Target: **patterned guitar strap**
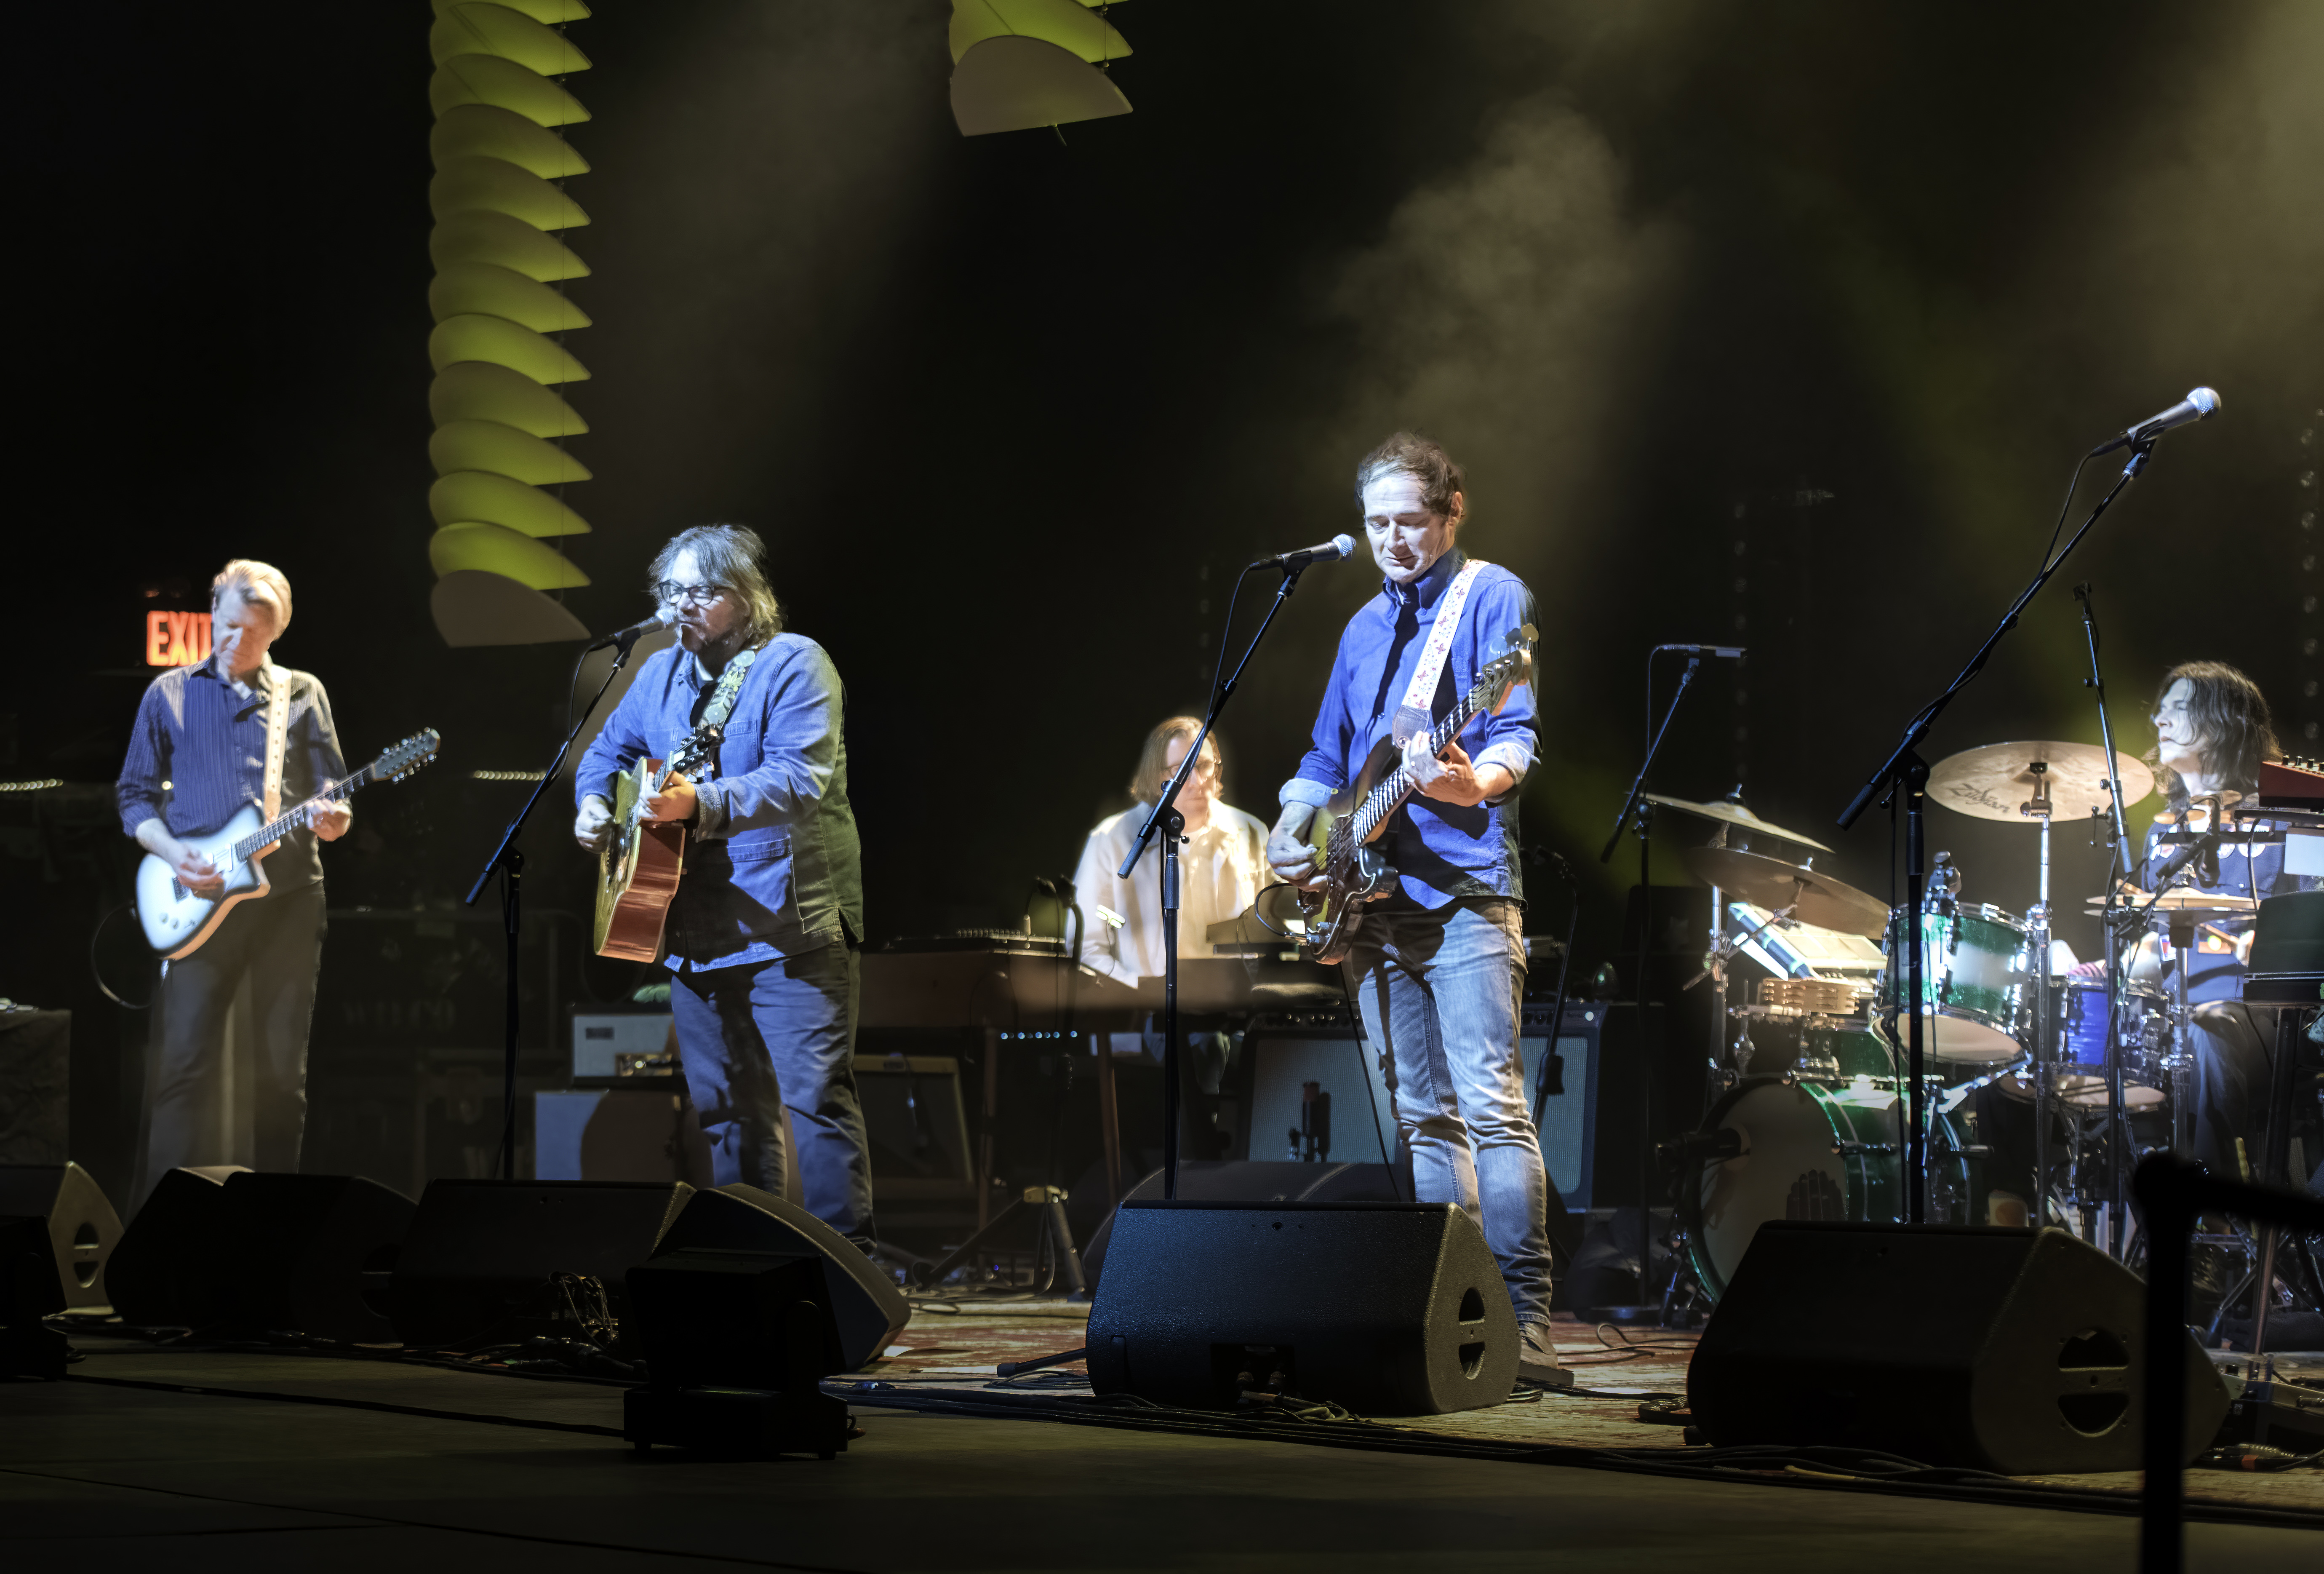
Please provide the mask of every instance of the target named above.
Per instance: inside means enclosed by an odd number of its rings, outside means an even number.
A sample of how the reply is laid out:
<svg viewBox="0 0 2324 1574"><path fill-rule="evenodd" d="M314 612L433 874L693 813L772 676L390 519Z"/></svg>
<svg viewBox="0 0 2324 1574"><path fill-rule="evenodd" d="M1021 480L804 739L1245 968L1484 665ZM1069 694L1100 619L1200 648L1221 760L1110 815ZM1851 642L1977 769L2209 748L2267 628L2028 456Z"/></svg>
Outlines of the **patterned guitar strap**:
<svg viewBox="0 0 2324 1574"><path fill-rule="evenodd" d="M1416 734L1426 731L1434 725L1433 700L1476 576L1489 564L1471 559L1458 571L1434 621L1431 632L1403 700L1392 720L1391 735L1401 747Z"/></svg>
<svg viewBox="0 0 2324 1574"><path fill-rule="evenodd" d="M756 648L744 648L733 657L722 673L703 718L703 727L722 727L732 712L742 681L758 652Z"/></svg>
<svg viewBox="0 0 2324 1574"><path fill-rule="evenodd" d="M290 684L284 671L269 662L266 670L269 690L266 717L267 742L263 790L263 811L265 821L271 824L281 812L281 801L286 755Z"/></svg>

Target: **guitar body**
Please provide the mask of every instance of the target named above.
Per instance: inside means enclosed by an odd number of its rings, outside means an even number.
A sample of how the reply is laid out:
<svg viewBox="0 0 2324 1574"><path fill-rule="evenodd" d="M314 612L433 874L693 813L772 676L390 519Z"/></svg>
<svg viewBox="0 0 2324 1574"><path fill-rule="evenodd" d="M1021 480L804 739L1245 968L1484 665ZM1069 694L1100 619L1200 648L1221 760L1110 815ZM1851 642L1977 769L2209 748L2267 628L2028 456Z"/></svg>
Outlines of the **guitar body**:
<svg viewBox="0 0 2324 1574"><path fill-rule="evenodd" d="M641 801L650 795L664 764L659 759L645 759L616 779L613 817L607 844L600 855L600 883L595 911L595 949L601 955L651 963L660 958L669 910L681 881L687 831L682 824L645 821L640 818Z"/></svg>
<svg viewBox="0 0 2324 1574"><path fill-rule="evenodd" d="M141 861L136 873L135 908L147 942L156 955L174 961L189 954L208 940L233 907L244 901L265 895L270 888L261 863L272 845L237 861L234 846L261 829L263 823L256 805L245 805L219 830L207 837L181 838L225 873L226 890L216 898L196 894L184 885L171 865L149 852Z"/></svg>
<svg viewBox="0 0 2324 1574"><path fill-rule="evenodd" d="M1302 903L1307 910L1306 946L1310 961L1334 965L1347 956L1360 922L1362 906L1394 893L1397 875L1377 845L1387 828L1385 819L1363 842L1350 838L1339 874L1317 892L1303 893ZM1352 786L1340 790L1313 818L1308 838L1327 875L1333 870L1333 829L1349 818L1379 782L1399 764L1400 753L1393 739L1382 739L1368 757Z"/></svg>

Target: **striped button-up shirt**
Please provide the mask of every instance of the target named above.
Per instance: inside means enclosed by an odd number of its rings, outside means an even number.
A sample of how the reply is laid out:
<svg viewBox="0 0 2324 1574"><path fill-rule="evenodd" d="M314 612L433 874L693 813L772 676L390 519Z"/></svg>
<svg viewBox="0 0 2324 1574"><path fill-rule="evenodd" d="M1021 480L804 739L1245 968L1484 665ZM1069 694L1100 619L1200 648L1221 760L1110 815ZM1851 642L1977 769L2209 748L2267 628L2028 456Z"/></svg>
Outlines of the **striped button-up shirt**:
<svg viewBox="0 0 2324 1574"><path fill-rule="evenodd" d="M196 666L174 669L154 679L143 697L116 791L124 829L131 837L146 819L157 817L175 838L216 833L245 804L263 808L267 708L273 683L288 683L290 697L281 805L288 809L347 773L325 690L314 676L265 661L244 694L219 672L214 659ZM303 826L293 829L265 862L266 877L279 890L310 884L323 877L315 835Z"/></svg>

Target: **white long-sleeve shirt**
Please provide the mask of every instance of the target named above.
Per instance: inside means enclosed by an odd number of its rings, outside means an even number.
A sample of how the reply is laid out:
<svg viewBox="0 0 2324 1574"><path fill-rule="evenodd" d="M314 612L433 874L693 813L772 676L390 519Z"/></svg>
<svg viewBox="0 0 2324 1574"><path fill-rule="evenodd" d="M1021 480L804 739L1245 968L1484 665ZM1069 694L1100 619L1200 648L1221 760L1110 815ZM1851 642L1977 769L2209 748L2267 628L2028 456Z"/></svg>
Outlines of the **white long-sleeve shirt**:
<svg viewBox="0 0 2324 1574"><path fill-rule="evenodd" d="M1104 819L1090 833L1075 875L1076 896L1085 919L1080 955L1085 965L1128 983L1164 973L1158 847L1152 843L1127 882L1115 875L1148 810L1144 804ZM1267 867L1263 851L1269 827L1251 815L1221 803L1213 806L1207 825L1181 849L1181 904L1177 920L1180 958L1210 958L1207 925L1240 915L1255 900ZM1101 907L1122 919L1119 927L1100 915Z"/></svg>

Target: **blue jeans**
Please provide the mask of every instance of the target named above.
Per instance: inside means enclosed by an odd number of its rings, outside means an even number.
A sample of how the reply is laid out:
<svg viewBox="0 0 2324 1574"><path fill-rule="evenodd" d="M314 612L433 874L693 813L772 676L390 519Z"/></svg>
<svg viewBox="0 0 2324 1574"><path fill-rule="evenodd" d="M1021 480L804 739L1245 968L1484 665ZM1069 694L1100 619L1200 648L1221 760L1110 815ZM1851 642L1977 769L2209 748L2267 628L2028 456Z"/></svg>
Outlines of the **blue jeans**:
<svg viewBox="0 0 2324 1574"><path fill-rule="evenodd" d="M1397 897L1374 905L1365 913L1345 967L1370 1041L1386 1055L1399 1136L1413 1156L1416 1201L1457 1203L1477 1221L1501 1270L1520 1324L1549 1320L1552 1266L1545 1225L1546 1177L1525 1088L1519 1047L1520 1005L1526 963L1519 904L1508 898L1481 896L1428 912Z"/></svg>
<svg viewBox="0 0 2324 1574"><path fill-rule="evenodd" d="M770 961L670 974L672 1004L684 1076L710 1146L714 1184L743 1183L785 1195L783 1106L788 1107L804 1196L790 1199L843 1234L869 1233L872 1217L872 1177L864 1122L852 1067L859 980L858 958L853 948L835 942Z"/></svg>

